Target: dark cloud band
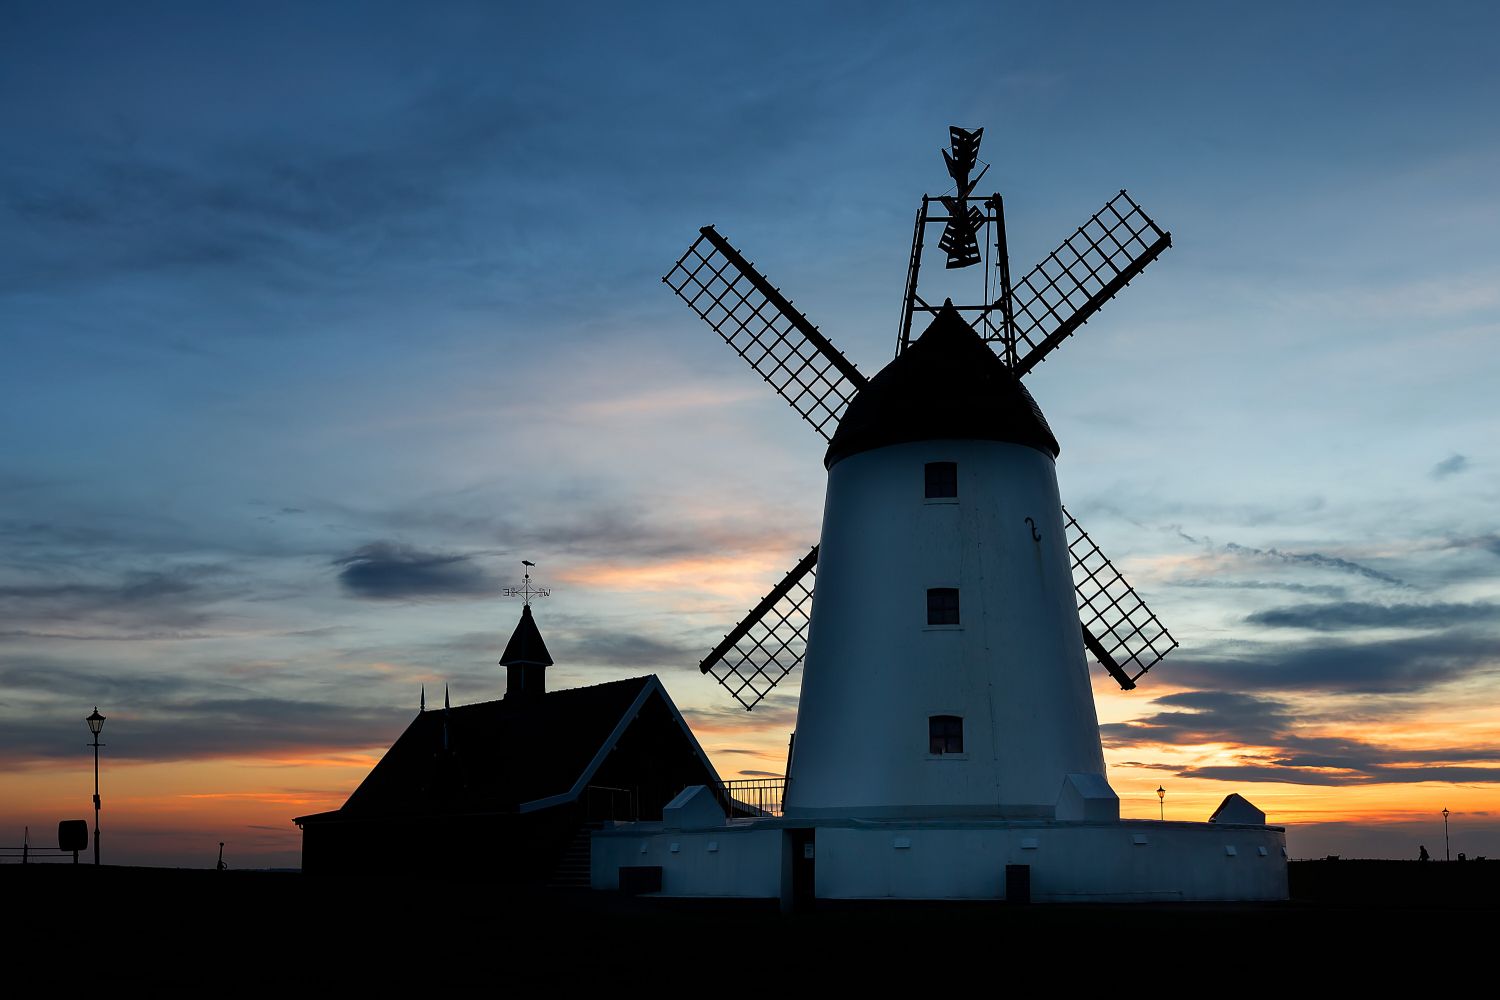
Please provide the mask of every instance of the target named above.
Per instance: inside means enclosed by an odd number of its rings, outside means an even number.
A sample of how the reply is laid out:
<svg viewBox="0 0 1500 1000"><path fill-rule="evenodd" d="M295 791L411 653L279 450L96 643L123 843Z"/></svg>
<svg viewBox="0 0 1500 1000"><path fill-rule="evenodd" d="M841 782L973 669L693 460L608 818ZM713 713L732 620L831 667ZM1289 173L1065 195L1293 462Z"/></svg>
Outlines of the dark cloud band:
<svg viewBox="0 0 1500 1000"><path fill-rule="evenodd" d="M402 599L476 597L494 594L499 586L470 556L438 553L386 541L369 543L333 562L342 568L337 577L346 593L355 597L375 599Z"/></svg>
<svg viewBox="0 0 1500 1000"><path fill-rule="evenodd" d="M1164 696L1152 703L1166 709L1133 722L1102 725L1101 733L1107 746L1119 748L1152 745L1231 744L1244 748L1236 764L1176 767L1129 762L1123 765L1173 771L1180 777L1332 786L1381 783L1458 782L1500 783L1500 746L1405 748L1386 746L1351 737L1308 736L1299 731L1304 721L1287 702L1277 698L1221 691L1193 691Z"/></svg>
<svg viewBox="0 0 1500 1000"><path fill-rule="evenodd" d="M1299 628L1326 631L1373 628L1436 629L1479 623L1500 621L1500 606L1488 602L1387 605L1361 602L1334 603L1273 608L1252 613L1245 619L1248 623L1279 628Z"/></svg>

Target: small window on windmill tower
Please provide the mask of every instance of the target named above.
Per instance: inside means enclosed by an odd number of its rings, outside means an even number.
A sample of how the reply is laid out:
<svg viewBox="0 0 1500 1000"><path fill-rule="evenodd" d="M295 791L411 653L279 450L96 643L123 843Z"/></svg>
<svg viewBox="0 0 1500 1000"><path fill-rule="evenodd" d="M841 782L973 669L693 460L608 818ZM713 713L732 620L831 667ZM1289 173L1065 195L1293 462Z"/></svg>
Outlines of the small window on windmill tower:
<svg viewBox="0 0 1500 1000"><path fill-rule="evenodd" d="M947 715L929 716L929 753L935 755L963 753L963 717Z"/></svg>
<svg viewBox="0 0 1500 1000"><path fill-rule="evenodd" d="M954 498L958 497L957 466L955 462L934 462L925 464L925 499L943 498Z"/></svg>
<svg viewBox="0 0 1500 1000"><path fill-rule="evenodd" d="M927 625L956 625L960 623L959 610L959 592L957 588L933 588L927 590Z"/></svg>

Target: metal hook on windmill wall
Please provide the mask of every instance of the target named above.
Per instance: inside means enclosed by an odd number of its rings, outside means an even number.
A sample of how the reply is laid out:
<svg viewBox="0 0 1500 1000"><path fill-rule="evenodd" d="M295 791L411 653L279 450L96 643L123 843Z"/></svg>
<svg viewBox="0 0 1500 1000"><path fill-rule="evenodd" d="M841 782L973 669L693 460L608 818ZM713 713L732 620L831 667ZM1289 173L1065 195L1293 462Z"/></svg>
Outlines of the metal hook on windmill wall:
<svg viewBox="0 0 1500 1000"><path fill-rule="evenodd" d="M1033 541L1036 542L1040 542L1041 537L1037 530L1036 525L1032 517L1028 516L1024 520L1030 528Z"/></svg>

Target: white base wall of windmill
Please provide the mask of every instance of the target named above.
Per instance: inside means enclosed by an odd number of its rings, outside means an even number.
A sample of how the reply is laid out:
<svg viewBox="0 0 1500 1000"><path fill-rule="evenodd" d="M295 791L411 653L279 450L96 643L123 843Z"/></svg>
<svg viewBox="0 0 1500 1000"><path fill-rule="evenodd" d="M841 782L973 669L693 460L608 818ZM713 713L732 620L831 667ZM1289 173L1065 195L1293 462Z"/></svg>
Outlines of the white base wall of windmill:
<svg viewBox="0 0 1500 1000"><path fill-rule="evenodd" d="M1028 865L1031 900L1039 902L1259 901L1288 899L1284 827L1128 820L1112 822L1032 822L962 819L911 822L827 821L812 826L789 819L737 821L704 829L665 829L662 824L623 824L593 834L591 886L602 891L621 888L624 868L660 868L661 896L791 899L796 859L811 839L814 895L822 899L1006 899L1006 866Z"/></svg>
<svg viewBox="0 0 1500 1000"><path fill-rule="evenodd" d="M961 815L1052 818L1058 787L1067 773L1105 774L1053 459L1032 447L993 441L933 440L881 447L840 460L830 471L786 806L787 815L881 818ZM930 754L928 721L933 715L962 718L963 753ZM924 469L931 462L957 463L957 498L925 499ZM928 625L928 588L958 589L959 624Z"/></svg>

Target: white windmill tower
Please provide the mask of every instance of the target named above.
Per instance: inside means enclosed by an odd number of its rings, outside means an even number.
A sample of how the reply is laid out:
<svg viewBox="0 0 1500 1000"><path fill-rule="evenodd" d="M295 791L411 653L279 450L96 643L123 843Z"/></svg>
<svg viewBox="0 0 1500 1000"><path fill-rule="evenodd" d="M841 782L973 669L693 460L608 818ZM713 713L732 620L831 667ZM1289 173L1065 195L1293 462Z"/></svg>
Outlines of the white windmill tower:
<svg viewBox="0 0 1500 1000"><path fill-rule="evenodd" d="M1002 199L974 196L981 130L951 129L946 159L955 193L923 200L916 222L895 359L868 379L713 227L708 226L663 280L827 440L828 481L821 540L701 663L749 711L799 663L805 669L780 824L798 864L818 856L817 892L828 895L989 895L998 865L1028 868L1043 839L1055 840L1048 877L1056 893L1128 898L1163 884L1193 884L1196 898L1274 897L1285 892L1285 870L1224 874L1205 862L1221 844L1204 841L1205 824L1174 824L1173 862L1163 874L1128 847L1150 844L1147 833L1122 834L1117 797L1107 784L1085 650L1127 690L1177 643L1060 502L1054 464L1060 447L1021 379L1172 243L1123 190L1016 284L1010 281ZM983 265L985 296L979 304L930 304L917 291L926 229L939 223L948 269ZM680 891L709 892L736 879L671 857ZM1257 856L1281 861L1279 830L1253 826ZM931 848L922 864L887 857L921 841ZM921 337L911 338L916 315L932 317Z"/></svg>

